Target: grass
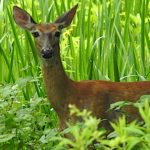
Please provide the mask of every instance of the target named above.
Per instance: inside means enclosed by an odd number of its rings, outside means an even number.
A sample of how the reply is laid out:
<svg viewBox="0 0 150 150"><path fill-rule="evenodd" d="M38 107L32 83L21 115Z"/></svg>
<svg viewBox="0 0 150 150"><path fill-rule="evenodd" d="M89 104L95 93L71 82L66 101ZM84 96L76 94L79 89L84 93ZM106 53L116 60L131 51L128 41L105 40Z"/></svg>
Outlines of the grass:
<svg viewBox="0 0 150 150"><path fill-rule="evenodd" d="M135 0L130 1L130 0L81 0L28 0L24 1L14 0L0 0L0 18L1 22L0 27L0 86L9 85L18 85L21 92L18 93L17 101L24 103L29 101L34 97L40 97L45 98L46 96L42 76L41 66L36 51L33 39L30 33L19 28L14 22L12 14L12 7L16 5L28 11L33 17L35 21L39 23L46 22L52 22L65 11L71 8L78 3L79 5L78 9L71 26L63 30L63 34L60 41L61 51L61 56L66 74L72 79L77 81L84 80L89 80L93 79L98 80L107 80L119 82L141 81L146 80L150 80L150 31L149 33L150 25L149 21L150 17L150 4L149 0L143 0L139 1ZM54 111L50 111L51 107L46 105L39 107L40 111L48 112L53 121L52 128L57 122Z"/></svg>
<svg viewBox="0 0 150 150"><path fill-rule="evenodd" d="M79 8L71 26L65 30L63 35L61 38L61 54L65 69L68 75L75 80L99 79L115 81L130 81L149 80L149 54L150 50L149 37L149 22L148 24L149 15L147 10L149 9L147 5L148 1L143 0L137 5L135 1L122 0L100 1L85 1L83 0L78 2L79 4ZM14 22L12 14L12 6L15 5L19 6L27 10L34 18L38 23L45 22L53 22L60 14L69 9L77 3L77 1L71 1L67 0L65 1L59 0L61 1L36 0L38 1L21 1L23 2L9 1L1 2L1 8L2 6L1 15L2 20L1 27L1 40L0 44L1 48L1 69L0 74L1 82L15 82L19 77L32 76L34 77L41 76L40 64L36 52L34 43L30 33L26 31L21 30ZM37 85L43 83L41 78L39 84L35 83L33 93L36 93L40 96L45 94L43 90L38 88L44 85ZM28 92L29 97L34 94ZM2 72L3 68L5 68L5 72ZM142 6L138 9L139 5ZM6 10L6 6L8 6Z"/></svg>

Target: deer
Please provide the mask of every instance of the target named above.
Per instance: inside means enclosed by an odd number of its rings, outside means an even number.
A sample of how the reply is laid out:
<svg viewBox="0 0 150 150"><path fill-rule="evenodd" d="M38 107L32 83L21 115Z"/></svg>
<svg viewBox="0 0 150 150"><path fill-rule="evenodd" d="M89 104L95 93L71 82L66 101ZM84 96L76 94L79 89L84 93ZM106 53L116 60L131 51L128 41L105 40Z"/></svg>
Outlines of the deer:
<svg viewBox="0 0 150 150"><path fill-rule="evenodd" d="M28 12L16 6L13 6L13 17L16 24L22 28L26 30L30 31L33 36L35 42L36 48L37 53L40 59L42 69L43 73L44 84L46 89L47 97L57 114L58 118L58 122L59 130L61 131L67 128L66 122L69 120L73 120L71 121L76 122L80 119L74 116L70 116L68 104L73 104L80 110L86 109L92 112L92 115L99 119L100 117L103 121L99 124L107 129L111 129L110 123L118 119L118 117L124 114L127 116L127 120L131 121L135 119L140 119L140 117L137 109L131 106L127 106L118 111L114 110L108 111L111 104L122 100L124 101L135 102L140 99L142 95L150 95L150 81L128 82L116 82L100 80L89 80L75 81L69 78L66 74L63 67L60 54L60 50L59 41L62 30L70 25L73 19L77 9L78 4L64 13L53 22L51 23L43 23L39 24L35 22Z"/></svg>

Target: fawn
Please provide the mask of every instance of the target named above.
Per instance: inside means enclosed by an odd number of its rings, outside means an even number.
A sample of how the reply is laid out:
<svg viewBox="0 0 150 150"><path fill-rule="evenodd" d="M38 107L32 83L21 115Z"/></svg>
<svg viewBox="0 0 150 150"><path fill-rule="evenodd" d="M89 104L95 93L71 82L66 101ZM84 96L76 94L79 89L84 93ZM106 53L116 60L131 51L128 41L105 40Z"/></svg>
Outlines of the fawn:
<svg viewBox="0 0 150 150"><path fill-rule="evenodd" d="M135 102L143 95L150 94L150 81L136 82L116 82L97 80L90 80L77 82L72 80L67 77L63 68L60 56L59 37L63 28L68 27L71 23L76 12L78 5L77 5L66 12L59 17L55 22L51 23L47 23L37 24L28 13L24 10L15 6L13 8L13 16L16 23L18 25L22 28L31 32L34 38L38 55L39 55L42 66L44 80L47 96L52 106L57 113L59 122L59 129L62 130L66 128L66 121L70 119L74 122L77 121L78 118L69 115L69 111L68 104L75 104L80 110L85 109L92 111L92 114L98 118L107 119L101 123L106 128L110 129L109 121L114 121L123 113L127 114L127 119L130 121L134 119L138 119L139 115L137 109L130 106L126 106L122 111L108 111L110 104L123 100L128 101Z"/></svg>

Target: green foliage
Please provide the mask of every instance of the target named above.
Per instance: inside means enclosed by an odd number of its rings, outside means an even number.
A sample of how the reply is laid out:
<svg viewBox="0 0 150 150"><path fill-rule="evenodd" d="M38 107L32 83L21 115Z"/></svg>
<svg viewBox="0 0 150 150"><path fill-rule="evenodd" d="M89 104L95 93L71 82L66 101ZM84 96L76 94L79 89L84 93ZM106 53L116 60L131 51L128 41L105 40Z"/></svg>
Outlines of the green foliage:
<svg viewBox="0 0 150 150"><path fill-rule="evenodd" d="M46 147L54 144L54 142L50 142L49 139L54 137L59 134L58 133L56 124L56 120L52 119L51 113L46 111L47 110L43 109L49 105L46 99L36 97L32 97L29 102L24 100L20 101L20 92L19 85L16 84L12 86L11 84L5 86L4 85L0 87L0 96L1 94L0 103L0 149L10 149L14 146L14 149L27 149L25 148L33 149L37 149L41 148L46 149ZM19 79L18 81L21 85L29 80L30 79ZM51 130L51 126L56 127L52 129Z"/></svg>
<svg viewBox="0 0 150 150"><path fill-rule="evenodd" d="M99 79L115 81L131 81L148 80L150 79L149 72L150 47L149 36L150 38L149 29L149 19L150 1L144 0L138 2L135 0L132 1L128 0L108 0L110 1L102 0L87 1L81 0L78 1L74 0L66 0L64 1L60 0L56 1L52 0L33 0L31 1L27 0L22 2L14 0L10 1L1 1L0 19L1 17L0 34L0 81L5 82L15 82L18 78L28 76L34 76L32 77L42 76L38 56L37 56L33 39L30 33L19 28L14 22L12 14L12 6L16 5L25 9L32 15L35 21L39 23L44 22L53 22L58 16L78 3L79 5L77 12L70 27L64 30L63 31L63 36L61 36L61 55L64 65L64 67L69 77L75 80L95 79ZM33 82L32 91L24 90L24 97L28 99L35 93L43 97L45 93L43 86L42 78L40 78L40 82L38 83ZM4 68L6 72L2 72Z"/></svg>
<svg viewBox="0 0 150 150"><path fill-rule="evenodd" d="M94 149L102 150L117 149L123 150L124 149L132 150L137 149L141 150L142 149L148 150L150 147L149 140L150 142L150 104L149 106L150 96L142 96L138 102L133 105L138 107L140 115L143 120L142 125L135 121L127 123L125 116L119 119L117 123L111 123L112 128L113 126L114 131L107 136L105 135L106 131L102 128L99 129L98 126L101 120L91 116L91 112L84 110L81 112L73 105L70 106L70 115L75 115L81 119L82 121L75 124L68 122L68 129L66 129L59 134L58 132L56 119L51 109L48 113L46 108L49 105L46 99L36 97L32 97L29 101L21 100L23 101L18 101L21 92L18 84L13 85L9 84L7 85L1 85L0 90L0 149L4 149L5 148L10 149L14 146L14 149L52 149L61 150L59 149L68 150L85 150L89 148ZM25 83L27 81L31 81L34 79L28 78L26 79L19 79L19 83ZM116 103L112 109L116 108L117 105L122 105L118 108L123 108L122 103L120 104ZM63 137L65 133L70 139ZM128 103L124 103L124 106L129 105Z"/></svg>
<svg viewBox="0 0 150 150"><path fill-rule="evenodd" d="M101 129L98 128L98 125L101 121L95 118L90 115L91 113L85 110L81 112L74 106L71 106L71 114L76 114L76 116L81 117L83 121L74 125L69 124L68 122L68 126L70 130L69 134L71 135L72 139L62 138L56 138L60 140L60 142L55 149L78 150L87 150L88 148L100 150L108 150L112 149L123 150L136 150L134 149L143 150L141 149L149 150L150 148L150 142L149 144L150 138L150 105L147 99L147 97L143 98L144 107L142 107L139 103L138 106L139 112L143 120L143 124L141 127L136 121L130 122L132 123L127 123L125 116L123 116L116 122L118 123L111 123L112 128L113 127L114 131L108 135L108 137L105 136L105 130Z"/></svg>
<svg viewBox="0 0 150 150"><path fill-rule="evenodd" d="M85 110L82 112L79 111L74 105L70 105L71 111L71 115L75 115L82 118L83 122L79 122L74 125L70 123L68 123L68 125L70 132L66 133L69 134L70 134L70 136L73 140L66 138L57 138L61 141L60 142L57 146L56 149L61 149L64 144L67 150L69 147L73 147L69 149L76 150L85 150L90 146L94 143L93 142L99 141L103 139L104 138L103 135L105 132L104 130L98 130L98 126L101 121L96 119L97 118L93 117L89 114L92 114L86 110Z"/></svg>

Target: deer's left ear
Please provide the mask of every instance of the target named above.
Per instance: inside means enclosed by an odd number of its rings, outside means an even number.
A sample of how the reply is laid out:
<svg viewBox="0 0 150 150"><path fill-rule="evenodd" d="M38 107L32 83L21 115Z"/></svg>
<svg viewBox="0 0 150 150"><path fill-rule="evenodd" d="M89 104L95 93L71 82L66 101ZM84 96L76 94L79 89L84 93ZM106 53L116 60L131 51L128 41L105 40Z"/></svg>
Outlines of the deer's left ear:
<svg viewBox="0 0 150 150"><path fill-rule="evenodd" d="M16 23L18 25L22 28L27 30L31 30L34 26L36 23L30 15L31 14L29 14L24 10L16 6L14 6L13 9L13 16Z"/></svg>
<svg viewBox="0 0 150 150"><path fill-rule="evenodd" d="M61 28L64 28L70 25L76 12L78 5L78 4L71 9L66 12L59 17L54 23L57 23L61 25Z"/></svg>

